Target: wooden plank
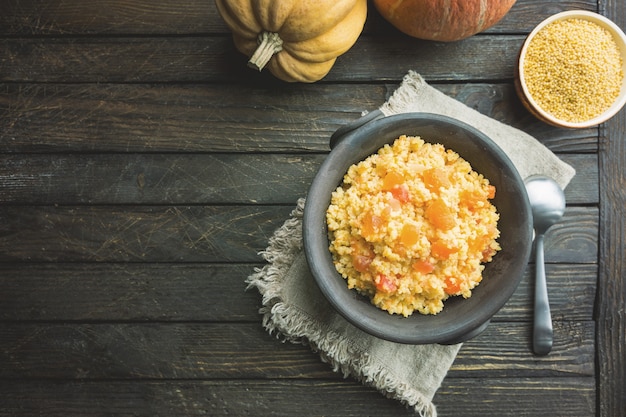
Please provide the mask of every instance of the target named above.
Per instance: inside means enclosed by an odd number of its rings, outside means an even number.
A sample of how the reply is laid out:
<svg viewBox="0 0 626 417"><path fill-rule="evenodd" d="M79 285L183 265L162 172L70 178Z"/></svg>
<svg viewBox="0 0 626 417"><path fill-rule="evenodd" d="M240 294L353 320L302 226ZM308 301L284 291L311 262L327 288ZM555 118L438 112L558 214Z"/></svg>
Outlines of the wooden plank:
<svg viewBox="0 0 626 417"><path fill-rule="evenodd" d="M594 356L596 351L594 346L595 324L591 321L559 321L553 319L554 333L554 343L551 356L537 357L532 352L532 323L524 324L496 322L490 324L485 332L473 339L464 343L449 373L450 377L470 377L477 378L498 376L505 377L519 377L540 375L545 376L584 375L595 376Z"/></svg>
<svg viewBox="0 0 626 417"><path fill-rule="evenodd" d="M1 201L25 204L191 204L292 204L305 195L325 155L289 154L187 154L61 155L43 155L27 156L19 155L0 156L0 188L2 192Z"/></svg>
<svg viewBox="0 0 626 417"><path fill-rule="evenodd" d="M192 35L227 33L227 27L222 21L213 2L191 0L181 3L174 0L161 0L157 3L147 0L136 0L131 3L121 0L109 0L105 3L89 4L79 0L64 1L60 0L4 0L0 5L0 36L63 35L126 35L130 34L143 35L183 34ZM503 20L485 32L492 33L529 32L535 24L554 13L574 8L596 11L597 6L595 1L561 1L557 3L546 0L519 0ZM364 33L378 33L396 30L386 23L371 4L368 19ZM94 7L98 7L98 13L94 12Z"/></svg>
<svg viewBox="0 0 626 417"><path fill-rule="evenodd" d="M284 85L266 86L260 84L252 85L43 85L32 84L19 85L3 84L0 96L0 139L2 152L57 151L169 152L261 152L308 151L327 152L330 135L342 125L357 118L362 110L373 110L384 102L386 89L382 86L368 86Z"/></svg>
<svg viewBox="0 0 626 417"><path fill-rule="evenodd" d="M582 155L576 154L557 154L563 161L569 164L576 169L576 174L572 179L564 191L567 205L586 204L596 204L600 203L598 185L598 176L597 155L593 154L586 154Z"/></svg>
<svg viewBox="0 0 626 417"><path fill-rule="evenodd" d="M233 49L232 42L228 36L219 37L183 38L176 37L170 38L88 38L82 37L42 39L0 39L0 59L3 63L4 70L0 77L0 81L21 82L170 82L197 82L220 81L240 78L253 71L244 71L245 60ZM251 74L257 78L261 75Z"/></svg>
<svg viewBox="0 0 626 417"><path fill-rule="evenodd" d="M363 37L344 55L339 58L330 72L323 81L340 81L345 80L354 82L373 81L400 81L409 68L421 74L429 81L459 81L511 80L514 74L517 57L525 37L516 35L470 37L461 41L446 43L438 43L428 42L417 39L407 39L404 35L392 34L385 36Z"/></svg>
<svg viewBox="0 0 626 417"><path fill-rule="evenodd" d="M138 379L291 378L306 379L332 376L332 369L307 347L281 342L266 332L259 323L226 323L204 322L182 323L120 323L72 324L51 322L6 324L0 329L0 379L26 378L31 379ZM531 351L531 326L527 323L491 323L484 333L464 344L451 370L451 376L468 377L520 377L594 375L594 322L555 321L555 342L552 356L537 358Z"/></svg>
<svg viewBox="0 0 626 417"><path fill-rule="evenodd" d="M10 153L25 152L236 152L328 152L329 137L336 129L360 117L362 112L377 109L399 85L344 84L326 85L240 83L236 84L199 85L35 84L0 84L0 152ZM540 122L524 109L514 92L512 84L461 83L457 84L433 84L436 88L483 114L527 132L554 151L561 153L597 152L598 129L559 129Z"/></svg>
<svg viewBox="0 0 626 417"><path fill-rule="evenodd" d="M225 321L256 321L259 317L260 297L255 290L245 290L245 280L260 264L38 264L12 265L0 264L0 272L3 277L3 289L0 306L0 321L44 320L63 321L123 320L190 321L210 320ZM571 265L549 264L547 268L553 317L558 320L592 320L597 267L590 265L577 266L575 273L570 273ZM495 317L493 321L532 321L532 269L530 265L518 289L511 299ZM68 287L72 289L74 301L68 305L66 297Z"/></svg>
<svg viewBox="0 0 626 417"><path fill-rule="evenodd" d="M271 206L174 206L142 207L106 206L91 207L78 206L74 207L0 207L0 261L20 261L27 262L50 261L121 261L144 262L148 261L165 262L260 262L258 252L266 247L270 236L287 218L293 207Z"/></svg>
<svg viewBox="0 0 626 417"><path fill-rule="evenodd" d="M598 243L598 212L596 208L576 207L567 207L565 217L547 231L544 246L546 262L569 262L576 258L585 263L597 263ZM567 219L576 219L574 223Z"/></svg>
<svg viewBox="0 0 626 417"><path fill-rule="evenodd" d="M530 32L535 26L545 19L552 15L563 11L574 10L585 10L597 12L598 6L597 1L589 1L585 0L579 1L569 1L517 0L511 9L497 25L490 30L490 32L505 33L519 32L521 28L524 32Z"/></svg>
<svg viewBox="0 0 626 417"><path fill-rule="evenodd" d="M0 77L0 82L127 83L179 82L198 83L243 80L254 83L283 84L266 72L256 72L246 66L246 58L234 49L230 35L194 37L118 37L102 39L89 37L0 39L0 60L4 67ZM396 33L384 36L362 36L346 54L339 58L330 73L324 78L324 82L400 81L409 69L414 69L430 80L444 81L453 80L509 80L513 77L516 59L524 39L523 35L506 35L495 37L472 37L462 41L442 44L406 38Z"/></svg>
<svg viewBox="0 0 626 417"><path fill-rule="evenodd" d="M214 2L198 1L186 1L182 3L175 0L160 0L156 2L148 0L135 0L131 2L120 0L109 0L91 4L76 0L65 1L61 0L3 0L0 4L0 36L65 35L78 35L161 34L177 35L182 34L199 34L223 32L227 30L217 12Z"/></svg>
<svg viewBox="0 0 626 417"><path fill-rule="evenodd" d="M0 202L19 204L234 204L289 204L304 196L326 155L322 154L186 154L87 154L46 154L26 155L18 154L0 155ZM563 154L562 159L572 165L581 175L576 176L566 190L566 198L569 204L598 204L597 176L597 157L591 154Z"/></svg>
<svg viewBox="0 0 626 417"><path fill-rule="evenodd" d="M0 264L0 274L3 284L0 294L0 321L39 321L44 320L60 322L103 321L212 321L236 322L259 320L260 296L256 290L246 290L245 278L264 264L150 263L110 263L22 264ZM73 302L67 303L70 295Z"/></svg>
<svg viewBox="0 0 626 417"><path fill-rule="evenodd" d="M92 321L217 321L227 322L258 321L261 297L255 288L246 290L245 279L263 264L139 263L102 264L98 263L0 264L0 274L3 283L0 295L0 321L8 322L33 321L77 322ZM593 320L597 269L596 265L549 264L546 266L552 314L556 321L589 321ZM493 317L493 322L532 322L532 312L534 280L534 265L529 265L516 292L503 308ZM68 303L68 293L73 301Z"/></svg>
<svg viewBox="0 0 626 417"><path fill-rule="evenodd" d="M328 417L356 417L371 415L382 417L415 416L415 412L369 388L353 381L321 380L304 381L298 380L262 380L168 381L142 381L131 383L123 381L86 382L82 381L4 381L0 383L7 416L18 417L42 414L52 417L126 416L169 417L174 415L197 416L209 415L213 416L252 415L260 417L281 415L288 416L301 415L304 408ZM558 417L594 417L595 386L593 378L503 379L479 379L450 378L446 380L434 399L440 417L455 416L461 408L464 417L543 417L547 415Z"/></svg>
<svg viewBox="0 0 626 417"><path fill-rule="evenodd" d="M605 125L602 134L599 159L600 165L600 180L599 184L602 202L600 209L601 223L601 230L599 246L599 283L597 305L598 380L599 416L606 417L623 415L626 409L626 313L625 309L626 303L626 222L625 218L626 196L626 145L624 139L626 135L626 114L622 111ZM602 13L614 21L622 28L626 27L626 6L623 1L609 0L601 2Z"/></svg>
<svg viewBox="0 0 626 417"><path fill-rule="evenodd" d="M585 265L547 264L546 269L548 290L552 316L554 320L565 321L587 321L592 319L594 315L594 308L597 280L597 265ZM517 289L511 298L493 318L493 322L506 321L533 321L534 288L535 274L534 260L531 260Z"/></svg>
<svg viewBox="0 0 626 417"><path fill-rule="evenodd" d="M591 417L596 415L595 404L595 382L593 378L561 378L555 379L544 378L520 380L508 379L502 379L494 381L489 379L446 379L434 399L440 416L457 416L460 409L464 417L478 417L489 415L506 417L531 416L542 417L547 415L556 417L585 416Z"/></svg>
<svg viewBox="0 0 626 417"><path fill-rule="evenodd" d="M182 323L167 324L150 322L135 324L70 324L60 323L4 325L0 330L0 361L3 365L0 371L0 378L91 379L191 379L236 378L240 379L257 378L300 378L333 377L331 368L308 348L287 343L282 343L266 332L259 323L228 324L220 323Z"/></svg>
<svg viewBox="0 0 626 417"><path fill-rule="evenodd" d="M259 262L258 252L266 247L270 236L287 218L293 207L289 206L51 206L34 207L0 206L0 262L84 262ZM567 209L564 219L548 231L545 244L547 261L563 263L597 263L598 213L597 208L573 207Z"/></svg>

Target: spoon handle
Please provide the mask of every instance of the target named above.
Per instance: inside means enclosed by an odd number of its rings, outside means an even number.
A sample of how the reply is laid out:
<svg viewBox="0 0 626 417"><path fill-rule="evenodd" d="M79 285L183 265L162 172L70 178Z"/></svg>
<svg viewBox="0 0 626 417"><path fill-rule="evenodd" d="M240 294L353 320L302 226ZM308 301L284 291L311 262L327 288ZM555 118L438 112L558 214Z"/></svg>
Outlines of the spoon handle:
<svg viewBox="0 0 626 417"><path fill-rule="evenodd" d="M534 315L533 342L533 350L536 355L547 355L551 350L553 342L553 330L547 288L544 259L544 235L542 234L537 236L535 240L536 260Z"/></svg>

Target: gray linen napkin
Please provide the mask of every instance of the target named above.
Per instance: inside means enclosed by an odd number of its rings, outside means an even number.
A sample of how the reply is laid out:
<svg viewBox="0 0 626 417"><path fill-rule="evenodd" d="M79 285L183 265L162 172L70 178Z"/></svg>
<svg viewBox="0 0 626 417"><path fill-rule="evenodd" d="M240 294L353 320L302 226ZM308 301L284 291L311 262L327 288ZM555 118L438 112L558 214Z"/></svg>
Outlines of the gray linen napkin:
<svg viewBox="0 0 626 417"><path fill-rule="evenodd" d="M334 311L317 287L309 271L302 249L302 216L305 199L301 198L290 217L271 237L267 249L261 253L268 264L247 277L248 288L256 287L262 296L263 306L260 311L263 316L263 326L271 333L284 340L307 345L335 370L375 388L387 397L395 399L412 408L423 417L435 417L437 413L432 401L462 345L445 346L436 344L416 346L394 343L371 336L354 327ZM523 178L533 174L544 174L552 177L564 188L575 174L574 169L563 162L537 140L521 131L485 116L429 86L418 73L409 72L398 89L380 109L385 116L403 112L424 111L452 116L478 128L498 143L513 161Z"/></svg>

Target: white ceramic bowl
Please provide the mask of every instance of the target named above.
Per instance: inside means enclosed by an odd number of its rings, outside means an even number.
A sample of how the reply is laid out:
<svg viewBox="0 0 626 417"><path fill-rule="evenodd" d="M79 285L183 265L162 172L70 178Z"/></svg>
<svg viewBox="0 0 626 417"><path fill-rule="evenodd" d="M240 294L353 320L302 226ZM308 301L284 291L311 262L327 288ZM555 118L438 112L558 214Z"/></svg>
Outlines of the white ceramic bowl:
<svg viewBox="0 0 626 417"><path fill-rule="evenodd" d="M626 102L626 37L623 31L613 22L607 18L599 14L587 11L579 10L573 10L559 13L551 16L543 21L533 29L525 41L520 51L515 82L517 93L525 106L528 110L541 120L555 126L569 128L588 128L603 123L612 117L623 107ZM573 18L587 20L596 24L608 30L613 36L614 40L620 51L622 58L622 69L623 73L621 90L618 96L611 106L601 114L591 119L580 122L575 122L565 121L560 119L542 109L531 95L527 87L524 67L528 46L535 35L548 25L556 21L562 20L573 19Z"/></svg>

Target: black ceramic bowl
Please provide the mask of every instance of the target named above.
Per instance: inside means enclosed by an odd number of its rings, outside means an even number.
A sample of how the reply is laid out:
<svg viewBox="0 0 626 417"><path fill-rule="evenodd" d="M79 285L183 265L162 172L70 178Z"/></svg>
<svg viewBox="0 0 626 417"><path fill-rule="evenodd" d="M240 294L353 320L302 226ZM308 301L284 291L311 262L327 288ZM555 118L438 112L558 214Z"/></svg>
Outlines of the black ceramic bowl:
<svg viewBox="0 0 626 417"><path fill-rule="evenodd" d="M380 338L400 343L415 344L437 343L450 344L464 341L478 334L486 328L491 318L509 299L518 285L527 264L532 244L532 216L523 181L508 157L492 140L473 127L452 118L426 113L407 113L373 120L347 133L333 144L333 148L321 166L311 185L305 205L303 221L303 241L305 254L312 273L321 291L335 309L351 323L366 332ZM424 315L416 313L407 318L384 311L371 304L369 299L348 288L346 282L335 269L330 251L325 215L330 202L332 192L341 182L349 167L376 152L386 143L390 143L403 134L417 136L428 142L439 143L456 152L471 164L474 170L484 175L498 189L493 203L500 214L499 227L501 234L499 239L502 249L485 268L482 281L472 292L472 298L452 297L445 301L443 311L436 315Z"/></svg>

